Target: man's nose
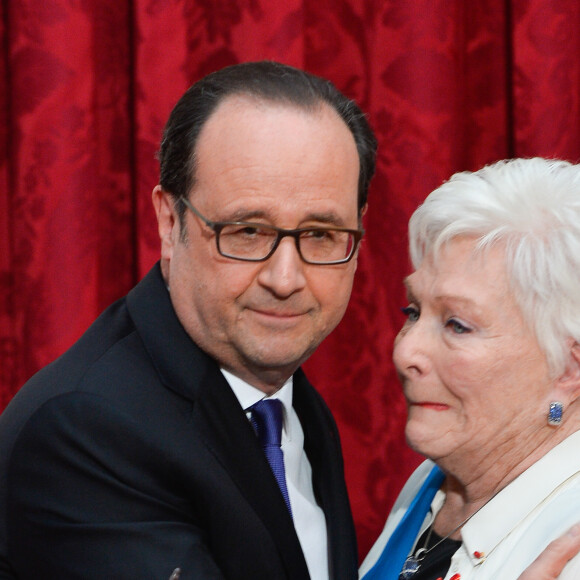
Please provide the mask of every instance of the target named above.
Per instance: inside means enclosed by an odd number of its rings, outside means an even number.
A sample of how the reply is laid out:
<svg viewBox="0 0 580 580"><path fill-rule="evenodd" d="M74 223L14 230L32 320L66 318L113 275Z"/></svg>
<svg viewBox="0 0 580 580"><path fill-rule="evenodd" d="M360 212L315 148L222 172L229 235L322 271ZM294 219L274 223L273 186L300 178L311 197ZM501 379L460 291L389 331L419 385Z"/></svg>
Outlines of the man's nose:
<svg viewBox="0 0 580 580"><path fill-rule="evenodd" d="M306 281L304 270L305 265L300 256L294 239L290 237L284 237L280 242L275 252L269 259L265 261L259 275L259 280L261 284L271 289L273 293L281 297L286 297L304 288Z"/></svg>

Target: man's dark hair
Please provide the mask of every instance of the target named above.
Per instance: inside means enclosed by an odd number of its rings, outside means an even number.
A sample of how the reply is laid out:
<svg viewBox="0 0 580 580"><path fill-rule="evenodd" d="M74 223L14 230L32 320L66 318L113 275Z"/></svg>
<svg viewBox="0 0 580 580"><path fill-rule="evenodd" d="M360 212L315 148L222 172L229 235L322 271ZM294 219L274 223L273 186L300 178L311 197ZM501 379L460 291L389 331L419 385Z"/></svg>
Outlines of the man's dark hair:
<svg viewBox="0 0 580 580"><path fill-rule="evenodd" d="M377 142L364 114L355 102L343 95L331 82L296 68L275 62L262 61L244 63L230 66L209 74L190 87L178 102L172 111L164 130L159 156L160 164L160 186L176 199L182 196L187 197L195 182L195 147L203 126L217 107L226 97L234 95L247 95L264 101L290 105L312 111L322 103L330 105L344 121L353 135L359 156L360 166L358 188L358 204L359 212L366 203L370 181L374 174ZM181 216L184 209L181 203L178 209Z"/></svg>

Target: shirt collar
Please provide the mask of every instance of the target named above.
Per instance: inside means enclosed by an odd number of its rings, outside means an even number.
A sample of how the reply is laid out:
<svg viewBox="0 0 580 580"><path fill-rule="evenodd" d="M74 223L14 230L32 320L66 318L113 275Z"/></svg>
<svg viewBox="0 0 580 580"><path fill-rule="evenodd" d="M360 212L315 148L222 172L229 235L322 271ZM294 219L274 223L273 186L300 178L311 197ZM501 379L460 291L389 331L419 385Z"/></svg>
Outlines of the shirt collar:
<svg viewBox="0 0 580 580"><path fill-rule="evenodd" d="M480 561L477 555L486 556L526 517L561 485L578 472L577 454L580 443L580 432L575 432L531 466L492 499L466 523L461 532L463 543L474 565Z"/></svg>
<svg viewBox="0 0 580 580"><path fill-rule="evenodd" d="M232 389L242 408L247 412L252 405L265 398L278 399L283 403L285 415L288 416L292 407L293 389L293 376L290 376L281 388L269 397L264 392L241 379L228 371L220 369Z"/></svg>

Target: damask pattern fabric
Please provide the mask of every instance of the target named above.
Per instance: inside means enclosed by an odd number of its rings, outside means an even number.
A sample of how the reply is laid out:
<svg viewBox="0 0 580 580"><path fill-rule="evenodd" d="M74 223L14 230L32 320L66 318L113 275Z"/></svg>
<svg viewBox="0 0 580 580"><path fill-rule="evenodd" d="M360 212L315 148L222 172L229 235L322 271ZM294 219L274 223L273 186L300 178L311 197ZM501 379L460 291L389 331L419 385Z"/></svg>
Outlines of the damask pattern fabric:
<svg viewBox="0 0 580 580"><path fill-rule="evenodd" d="M380 142L377 176L372 186L353 298L344 320L305 366L311 380L317 385L336 416L343 442L348 481L362 556L373 543L400 488L420 459L406 448L403 436L405 407L391 362L391 343L403 319L398 309L405 305L401 280L407 272L406 220L428 192L457 170L472 170L503 157L539 155L580 160L580 4L575 0L483 0L477 3L460 0L289 0L283 3L264 0L50 0L1 0L0 5L0 336L0 409L32 373L62 353L103 309L137 282L158 257L159 245L150 198L159 171L155 156L163 123L176 100L191 83L212 70L232 63L267 58L298 66L328 78L366 110Z"/></svg>

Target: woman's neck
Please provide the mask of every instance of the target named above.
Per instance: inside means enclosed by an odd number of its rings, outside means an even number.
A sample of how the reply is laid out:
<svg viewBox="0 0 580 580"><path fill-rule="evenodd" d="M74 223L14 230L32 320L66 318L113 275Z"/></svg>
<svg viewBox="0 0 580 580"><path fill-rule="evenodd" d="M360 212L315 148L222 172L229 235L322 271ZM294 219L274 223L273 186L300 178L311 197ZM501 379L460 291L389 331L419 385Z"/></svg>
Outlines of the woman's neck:
<svg viewBox="0 0 580 580"><path fill-rule="evenodd" d="M504 488L573 432L577 430L569 424L558 429L547 428L542 434L537 433L535 445L531 446L529 441L519 441L508 450L499 448L484 456L465 458L445 458L437 462L447 475L443 489L446 494L444 505L438 513L434 523L434 532L444 537L451 533L451 539L460 539L460 529L452 533L455 528L460 527ZM526 451L533 447L533 452Z"/></svg>

